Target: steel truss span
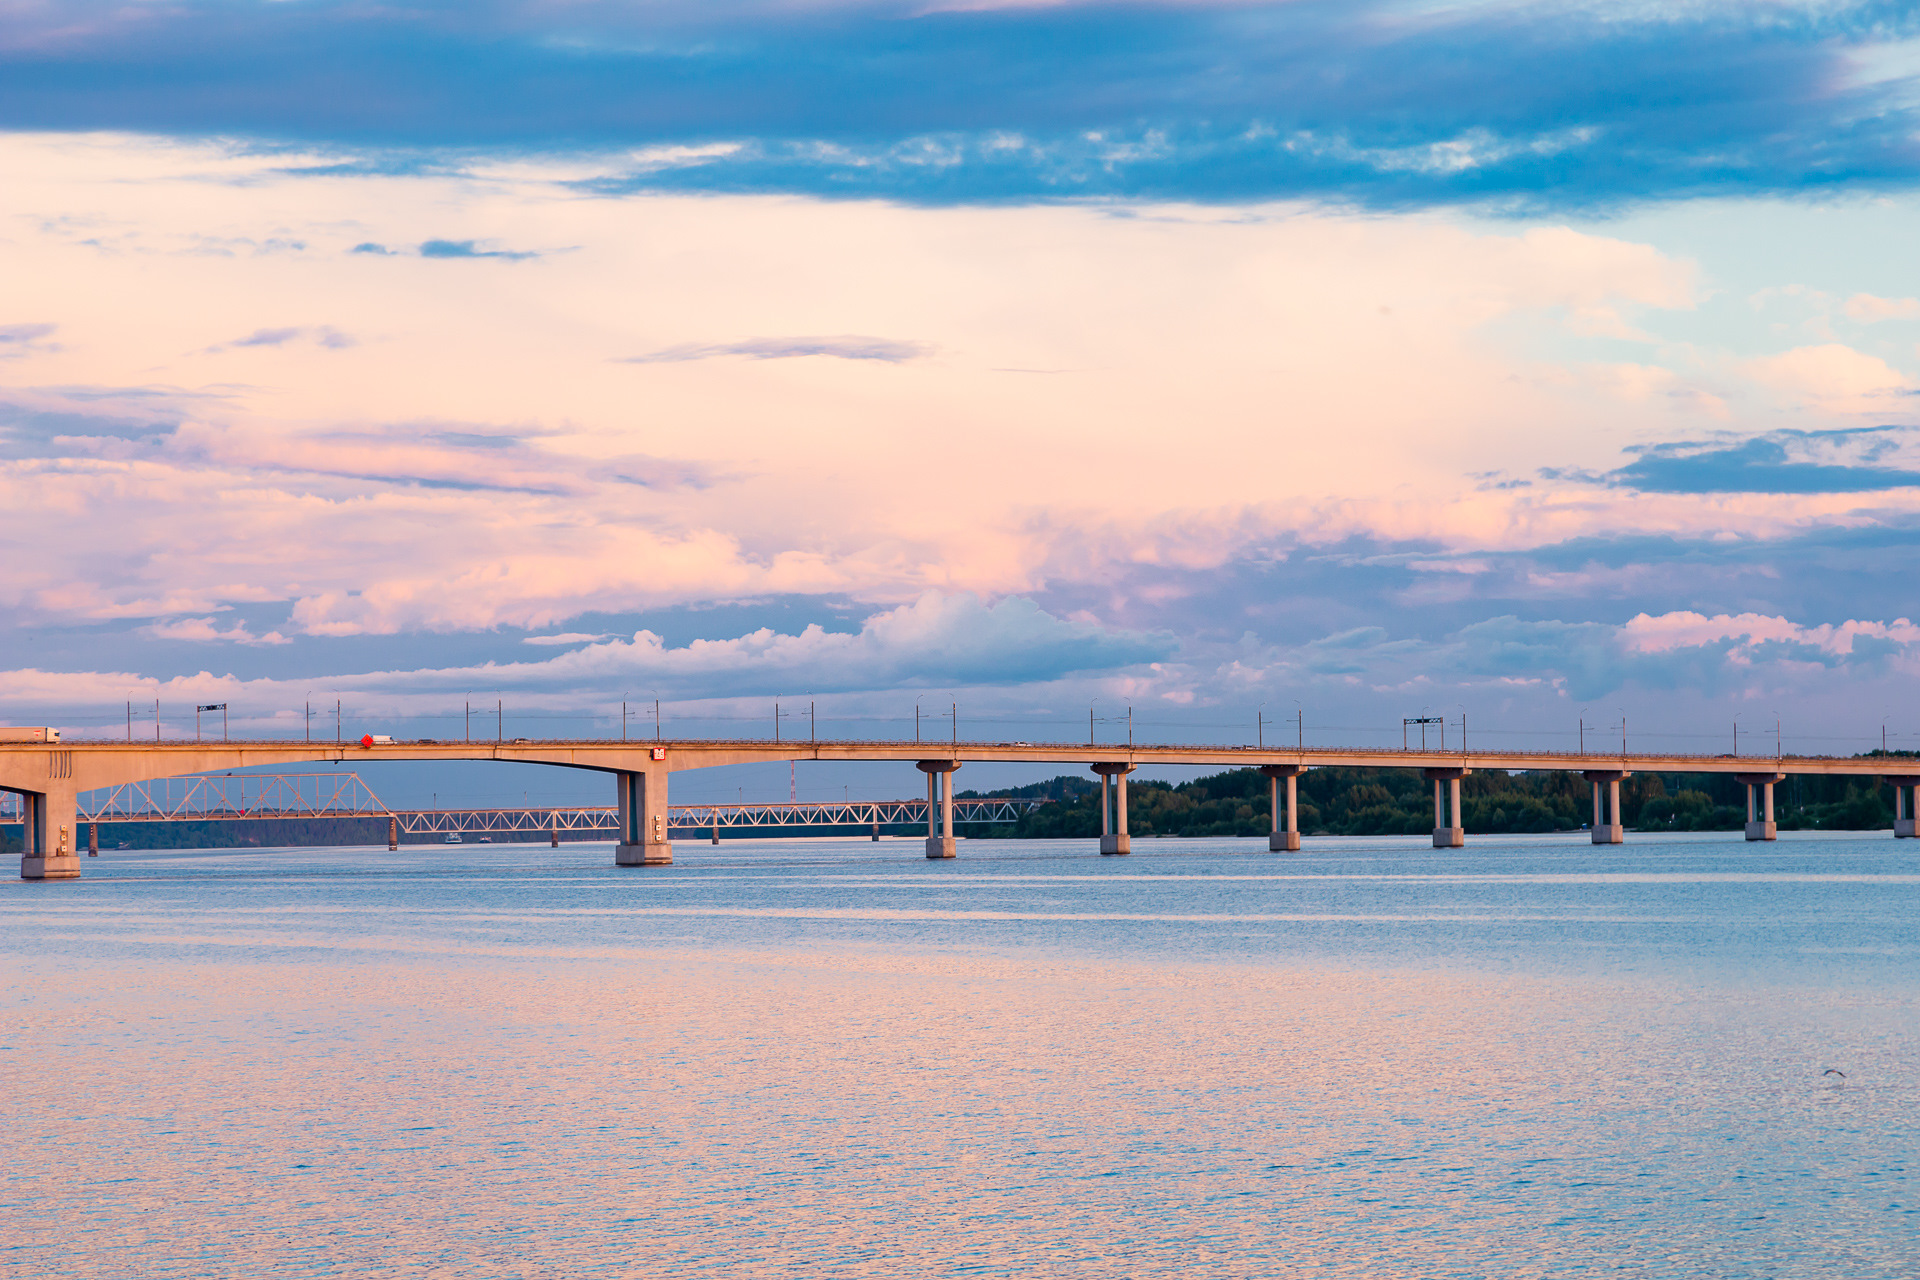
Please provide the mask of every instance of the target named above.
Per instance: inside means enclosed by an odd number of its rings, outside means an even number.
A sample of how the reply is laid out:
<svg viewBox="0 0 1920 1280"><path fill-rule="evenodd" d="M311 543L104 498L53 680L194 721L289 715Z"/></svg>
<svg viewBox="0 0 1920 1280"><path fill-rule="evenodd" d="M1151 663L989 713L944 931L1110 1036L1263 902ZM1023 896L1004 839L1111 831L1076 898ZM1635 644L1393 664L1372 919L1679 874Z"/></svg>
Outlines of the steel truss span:
<svg viewBox="0 0 1920 1280"><path fill-rule="evenodd" d="M924 799L858 802L703 805L668 806L668 828L677 833L697 833L716 829L842 826L867 828L905 824L924 826L929 822L929 804ZM480 833L617 832L617 807L578 807L421 811L394 811L402 834ZM954 802L957 823L1014 823L1024 814L1052 801L993 798Z"/></svg>
<svg viewBox="0 0 1920 1280"><path fill-rule="evenodd" d="M297 774L195 776L126 783L80 795L80 820L92 822L239 820L386 816L389 810L356 773L305 773Z"/></svg>
<svg viewBox="0 0 1920 1280"><path fill-rule="evenodd" d="M103 823L318 818L393 818L402 834L617 832L617 806L529 806L481 809L398 810L387 807L355 772L175 778L119 785L79 796L78 821ZM929 820L928 801L918 799L850 802L691 805L669 806L669 826L676 831L702 831L720 828L925 825ZM1049 800L985 798L955 801L956 821L969 823L1011 823Z"/></svg>

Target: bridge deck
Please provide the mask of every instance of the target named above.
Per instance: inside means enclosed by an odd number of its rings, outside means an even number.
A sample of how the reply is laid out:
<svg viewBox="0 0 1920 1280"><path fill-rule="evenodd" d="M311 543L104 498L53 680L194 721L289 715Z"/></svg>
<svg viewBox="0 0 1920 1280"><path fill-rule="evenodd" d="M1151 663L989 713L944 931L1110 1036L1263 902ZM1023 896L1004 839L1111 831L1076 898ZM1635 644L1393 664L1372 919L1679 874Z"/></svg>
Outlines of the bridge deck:
<svg viewBox="0 0 1920 1280"><path fill-rule="evenodd" d="M606 771L665 769L672 771L745 763L798 760L911 762L923 760L1084 765L1106 763L1236 767L1266 765L1499 769L1818 774L1869 776L1920 773L1920 759L1870 756L1745 755L1624 751L1569 752L1471 748L1451 750L1347 747L1258 747L1245 745L851 741L675 740L656 742L580 739L544 739L501 742L411 741L370 745L264 740L217 743L68 740L57 744L0 743L0 787L20 765L45 778L49 767L72 770L81 787L106 783L80 780L79 773L114 775L115 781L304 762L350 764L378 761L488 760L521 762Z"/></svg>

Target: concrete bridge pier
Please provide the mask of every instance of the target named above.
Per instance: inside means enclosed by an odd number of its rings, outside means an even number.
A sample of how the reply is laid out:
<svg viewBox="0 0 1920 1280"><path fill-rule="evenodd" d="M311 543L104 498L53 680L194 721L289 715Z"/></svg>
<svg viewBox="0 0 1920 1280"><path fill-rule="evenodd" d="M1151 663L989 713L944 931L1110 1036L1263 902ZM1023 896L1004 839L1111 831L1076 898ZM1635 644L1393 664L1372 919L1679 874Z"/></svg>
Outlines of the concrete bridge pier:
<svg viewBox="0 0 1920 1280"><path fill-rule="evenodd" d="M1297 814L1297 779L1303 768L1297 765L1261 765L1261 772L1269 779L1271 824L1269 847L1270 852L1297 851L1301 848ZM1283 779L1285 795L1285 824L1283 830L1281 796Z"/></svg>
<svg viewBox="0 0 1920 1280"><path fill-rule="evenodd" d="M1744 837L1749 841L1774 841L1777 837L1774 803L1774 785L1785 780L1785 775L1778 773L1740 774L1735 778L1747 786L1747 818ZM1757 793L1760 803L1756 805Z"/></svg>
<svg viewBox="0 0 1920 1280"><path fill-rule="evenodd" d="M388 841L388 851L397 851L398 843L398 822L397 817L390 816L389 820Z"/></svg>
<svg viewBox="0 0 1920 1280"><path fill-rule="evenodd" d="M673 859L668 824L668 771L664 768L649 770L616 772L618 816L620 835L614 851L616 866L646 866L671 865Z"/></svg>
<svg viewBox="0 0 1920 1280"><path fill-rule="evenodd" d="M1624 839L1624 827L1620 805L1620 789L1622 780L1630 775L1627 771L1611 770L1586 770L1582 776L1592 784L1593 815L1591 824L1592 842L1596 844L1621 844Z"/></svg>
<svg viewBox="0 0 1920 1280"><path fill-rule="evenodd" d="M20 790L16 792L23 800L23 843L20 877L29 880L50 880L78 878L81 873L81 864L77 849L77 793L71 790L36 792Z"/></svg>
<svg viewBox="0 0 1920 1280"><path fill-rule="evenodd" d="M1092 771L1101 776L1102 832L1099 847L1101 855L1126 855L1130 853L1130 838L1128 832L1126 776L1134 769L1132 765L1116 763L1102 763L1091 766Z"/></svg>
<svg viewBox="0 0 1920 1280"><path fill-rule="evenodd" d="M1920 775L1890 775L1884 779L1894 790L1895 805L1894 838L1913 838L1919 833L1916 829L1916 806L1920 804Z"/></svg>
<svg viewBox="0 0 1920 1280"><path fill-rule="evenodd" d="M929 809L926 855L928 859L953 859L956 855L953 812L954 773L962 764L955 760L919 761L916 767L927 774Z"/></svg>
<svg viewBox="0 0 1920 1280"><path fill-rule="evenodd" d="M1461 779L1471 771L1463 767L1423 768L1423 776L1434 784L1435 823L1433 831L1433 848L1456 848L1464 846L1464 829L1461 805Z"/></svg>

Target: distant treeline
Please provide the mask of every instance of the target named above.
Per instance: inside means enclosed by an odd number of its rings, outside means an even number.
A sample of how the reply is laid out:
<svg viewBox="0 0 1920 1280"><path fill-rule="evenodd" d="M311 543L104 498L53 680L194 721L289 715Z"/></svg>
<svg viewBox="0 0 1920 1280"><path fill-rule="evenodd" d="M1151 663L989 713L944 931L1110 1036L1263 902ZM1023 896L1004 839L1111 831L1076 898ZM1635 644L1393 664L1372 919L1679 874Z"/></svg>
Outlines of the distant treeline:
<svg viewBox="0 0 1920 1280"><path fill-rule="evenodd" d="M1300 831L1320 835L1425 834L1433 828L1432 786L1417 770L1326 767L1303 772L1298 781ZM1267 778L1251 767L1175 784L1149 780L1129 781L1128 825L1132 835L1257 836L1271 830ZM1591 785L1577 773L1558 771L1510 773L1489 769L1462 779L1463 824L1469 833L1540 833L1577 830L1591 820ZM1621 810L1626 826L1641 831L1741 830L1747 818L1745 786L1726 774L1654 774L1634 774L1622 783ZM1861 776L1794 776L1775 787L1775 818L1780 829L1873 830L1892 827L1892 791L1868 773ZM992 794L1058 800L1011 823L962 828L965 835L1010 838L1085 837L1099 834L1098 785L1093 779L1067 775L1042 783ZM1871 770L1879 752L1861 760ZM1920 753L1893 751L1892 756L1912 758Z"/></svg>

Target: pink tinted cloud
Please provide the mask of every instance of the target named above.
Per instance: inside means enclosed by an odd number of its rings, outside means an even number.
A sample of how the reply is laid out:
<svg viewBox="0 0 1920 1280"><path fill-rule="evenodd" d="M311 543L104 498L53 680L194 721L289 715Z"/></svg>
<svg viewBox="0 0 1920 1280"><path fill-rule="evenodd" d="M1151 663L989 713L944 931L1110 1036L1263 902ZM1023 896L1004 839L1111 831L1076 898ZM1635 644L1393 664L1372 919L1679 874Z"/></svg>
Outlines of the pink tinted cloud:
<svg viewBox="0 0 1920 1280"><path fill-rule="evenodd" d="M1920 627L1903 617L1890 622L1849 620L1839 624L1801 625L1782 617L1752 614L1706 616L1687 610L1654 617L1643 613L1632 618L1620 629L1625 646L1636 653L1657 653L1733 640L1744 650L1769 641L1808 646L1833 655L1852 654L1856 640L1866 636L1904 646L1920 645Z"/></svg>

